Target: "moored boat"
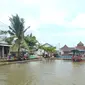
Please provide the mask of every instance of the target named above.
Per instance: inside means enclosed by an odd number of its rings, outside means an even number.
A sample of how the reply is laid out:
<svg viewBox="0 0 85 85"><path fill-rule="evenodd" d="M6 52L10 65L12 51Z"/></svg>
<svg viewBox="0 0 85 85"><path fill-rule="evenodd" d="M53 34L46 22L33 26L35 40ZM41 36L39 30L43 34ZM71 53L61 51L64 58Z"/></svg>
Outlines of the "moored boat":
<svg viewBox="0 0 85 85"><path fill-rule="evenodd" d="M81 51L74 49L76 50L72 50L73 54L72 59L73 60L71 61L78 62L85 60L84 53L83 55L82 51Z"/></svg>

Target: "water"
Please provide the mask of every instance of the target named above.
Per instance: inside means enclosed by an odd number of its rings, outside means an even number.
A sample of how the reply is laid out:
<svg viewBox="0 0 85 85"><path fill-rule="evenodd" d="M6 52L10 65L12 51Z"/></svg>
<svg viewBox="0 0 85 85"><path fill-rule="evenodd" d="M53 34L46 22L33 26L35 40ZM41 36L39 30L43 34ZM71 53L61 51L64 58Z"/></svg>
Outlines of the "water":
<svg viewBox="0 0 85 85"><path fill-rule="evenodd" d="M54 61L42 61L44 62L40 61L30 62L22 64L15 64L0 66L0 85L85 85L85 63L83 62L76 62L74 63L70 61L56 60Z"/></svg>

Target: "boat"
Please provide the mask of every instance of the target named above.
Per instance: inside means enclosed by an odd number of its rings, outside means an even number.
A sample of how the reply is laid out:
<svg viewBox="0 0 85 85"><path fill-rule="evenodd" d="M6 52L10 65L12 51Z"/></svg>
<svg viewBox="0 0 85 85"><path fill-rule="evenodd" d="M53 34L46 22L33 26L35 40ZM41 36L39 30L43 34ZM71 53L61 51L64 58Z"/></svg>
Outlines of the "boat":
<svg viewBox="0 0 85 85"><path fill-rule="evenodd" d="M77 62L84 61L85 60L84 51L82 50L83 51L75 49L70 52L73 52L72 59L72 61Z"/></svg>

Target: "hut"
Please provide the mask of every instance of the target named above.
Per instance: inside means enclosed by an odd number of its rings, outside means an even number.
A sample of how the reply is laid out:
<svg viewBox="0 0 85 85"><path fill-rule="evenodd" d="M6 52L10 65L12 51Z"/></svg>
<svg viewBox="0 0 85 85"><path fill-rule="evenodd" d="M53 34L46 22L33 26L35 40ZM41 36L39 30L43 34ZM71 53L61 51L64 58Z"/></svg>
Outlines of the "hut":
<svg viewBox="0 0 85 85"><path fill-rule="evenodd" d="M0 41L0 58L6 58L8 55L10 48L11 45L9 45L5 42L4 41Z"/></svg>

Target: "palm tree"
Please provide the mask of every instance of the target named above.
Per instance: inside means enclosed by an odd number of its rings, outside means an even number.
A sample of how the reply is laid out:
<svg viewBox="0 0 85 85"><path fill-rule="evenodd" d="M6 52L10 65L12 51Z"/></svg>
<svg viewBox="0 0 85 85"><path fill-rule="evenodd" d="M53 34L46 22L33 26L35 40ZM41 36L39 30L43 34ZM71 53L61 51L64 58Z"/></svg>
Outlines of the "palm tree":
<svg viewBox="0 0 85 85"><path fill-rule="evenodd" d="M16 43L18 47L17 46L18 50L17 49L18 52L18 57L20 57L20 48L21 44L24 44L22 43L26 44L24 40L24 35L28 28L30 28L30 25L29 27L25 29L24 26L24 19L19 17L17 13L15 16L11 15L13 16L9 18L10 22L10 24L8 32L11 36L11 37L15 38L16 37L15 45Z"/></svg>

